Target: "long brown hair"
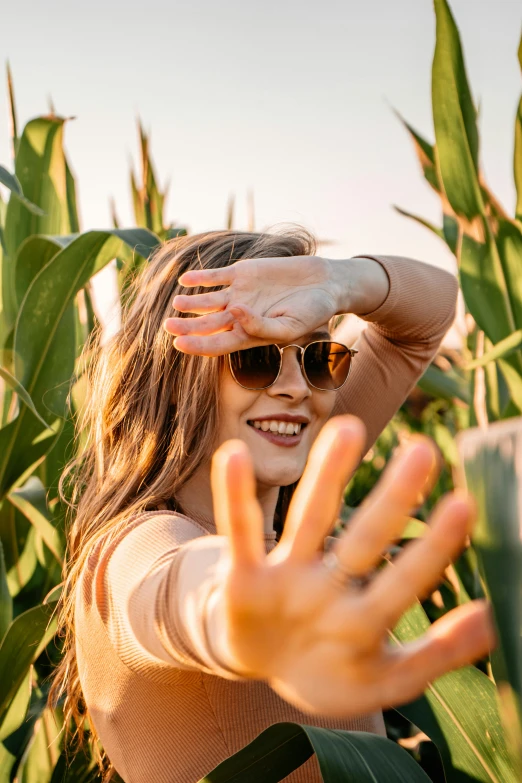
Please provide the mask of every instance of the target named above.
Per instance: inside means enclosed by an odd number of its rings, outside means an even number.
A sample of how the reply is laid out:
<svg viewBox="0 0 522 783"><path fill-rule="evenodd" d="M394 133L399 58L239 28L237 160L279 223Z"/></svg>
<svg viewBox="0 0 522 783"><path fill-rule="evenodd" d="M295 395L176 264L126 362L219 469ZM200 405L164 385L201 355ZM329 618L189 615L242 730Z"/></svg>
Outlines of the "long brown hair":
<svg viewBox="0 0 522 783"><path fill-rule="evenodd" d="M219 379L224 362L220 359L183 354L174 348L173 339L161 327L166 316L178 315L171 305L174 295L188 292L178 282L178 277L189 269L223 267L245 258L314 255L317 249L314 237L302 227L290 226L273 233L218 231L171 239L159 247L129 290L120 331L103 346L97 333L86 350L94 357L87 370L88 397L77 423L78 438L83 438L79 456L67 468L62 479L62 491L70 506L63 588L58 607L58 632L63 641L63 657L54 672L48 702L53 708L64 695L65 739L68 747L85 745L84 721L89 715L78 674L74 640L74 601L78 580L88 553L102 537L107 544L126 526L129 517L143 510L175 505L176 494L202 463L213 453L217 419ZM89 740L104 780L108 783L115 773L91 721ZM276 515L276 529L280 532L293 487L282 489ZM212 290L192 288L194 293Z"/></svg>

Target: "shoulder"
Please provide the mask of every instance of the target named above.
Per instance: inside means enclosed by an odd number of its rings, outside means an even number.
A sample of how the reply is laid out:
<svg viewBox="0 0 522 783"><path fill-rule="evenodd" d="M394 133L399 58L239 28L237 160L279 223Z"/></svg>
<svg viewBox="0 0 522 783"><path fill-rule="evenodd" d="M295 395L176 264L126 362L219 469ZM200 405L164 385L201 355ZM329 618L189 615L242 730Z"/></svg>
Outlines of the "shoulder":
<svg viewBox="0 0 522 783"><path fill-rule="evenodd" d="M82 569L82 574L87 583L96 583L96 592L103 593L109 581L114 585L120 582L134 583L152 569L169 560L185 544L193 539L211 535L197 522L175 511L144 511L120 522L94 543Z"/></svg>

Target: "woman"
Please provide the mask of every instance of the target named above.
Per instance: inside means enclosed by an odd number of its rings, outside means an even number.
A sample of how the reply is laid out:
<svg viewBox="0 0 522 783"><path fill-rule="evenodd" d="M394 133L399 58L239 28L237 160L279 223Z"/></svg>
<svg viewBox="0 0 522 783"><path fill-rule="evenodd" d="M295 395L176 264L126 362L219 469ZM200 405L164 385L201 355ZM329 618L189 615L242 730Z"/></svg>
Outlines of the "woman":
<svg viewBox="0 0 522 783"><path fill-rule="evenodd" d="M397 456L332 553L322 558L323 541L334 525L344 487L357 464L428 365L454 316L457 285L451 274L405 258L370 256L335 262L316 257L314 240L306 231L294 229L271 235L224 231L174 239L161 246L135 285L121 331L104 347L91 371L90 401L81 425L90 438L74 472L76 515L71 529L61 621L66 651L53 685L51 700L66 692L65 713L80 722L86 713L107 754L108 780L114 768L127 783L192 783L277 721L295 721L327 727L384 733L381 707L414 699L434 676L483 655L492 641L483 606L476 604L454 611L419 642L398 652L386 646L387 631L416 596L433 588L448 561L461 550L473 517L472 505L461 493L445 498L434 514L430 536L412 546L397 566L366 580L389 543L400 534L405 517L436 476L436 458L430 442L420 437ZM356 312L369 322L355 356L328 327L333 317L342 312ZM287 779L295 783L321 780L314 757ZM174 301L178 314L168 320Z"/></svg>

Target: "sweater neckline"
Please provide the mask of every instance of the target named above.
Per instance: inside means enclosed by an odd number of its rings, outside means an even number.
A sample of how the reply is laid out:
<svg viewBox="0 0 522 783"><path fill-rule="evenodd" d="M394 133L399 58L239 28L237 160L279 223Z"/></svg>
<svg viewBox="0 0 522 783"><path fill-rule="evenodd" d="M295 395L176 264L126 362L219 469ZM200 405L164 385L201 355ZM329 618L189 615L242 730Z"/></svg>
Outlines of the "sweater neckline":
<svg viewBox="0 0 522 783"><path fill-rule="evenodd" d="M217 535L217 530L213 516L204 514L199 511L195 513L192 509L189 514L181 512L173 512L179 514L187 519L195 521L210 534ZM263 532L263 541L268 542L275 541L277 534L275 530L268 532Z"/></svg>

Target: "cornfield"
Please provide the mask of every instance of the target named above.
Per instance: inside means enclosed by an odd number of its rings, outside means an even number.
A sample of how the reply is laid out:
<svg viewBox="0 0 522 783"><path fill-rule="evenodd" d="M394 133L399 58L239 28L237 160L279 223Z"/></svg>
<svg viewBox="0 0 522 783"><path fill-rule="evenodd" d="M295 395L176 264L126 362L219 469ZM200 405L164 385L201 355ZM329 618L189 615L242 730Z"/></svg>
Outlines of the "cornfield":
<svg viewBox="0 0 522 783"><path fill-rule="evenodd" d="M432 104L435 139L432 144L396 112L411 141L425 179L441 200L441 224L437 226L399 206L398 212L436 234L456 257L466 310L467 335L459 350L441 351L368 455L347 488L343 522L373 486L395 446L408 431L424 431L437 442L445 463L436 489L408 525L398 548L425 532L427 515L439 497L456 484L467 484L479 502L479 519L472 541L430 598L412 607L389 636L398 645L416 638L446 611L486 594L492 603L500 644L491 657L437 679L417 701L384 713L389 739L356 732L331 731L292 723L275 724L205 777L205 781L280 781L315 752L325 781L471 783L515 783L522 779L522 574L520 450L522 439L522 97L516 110L513 166L517 197L515 214L510 216L489 188L480 167L477 113L467 75L460 35L447 0L434 0L436 36L432 70ZM81 351L98 321L92 295L92 277L116 258L120 295L159 243L187 231L164 218L165 199L152 164L148 134L139 126L141 177L129 175L136 226L122 229L112 204L113 228L81 232L76 200L76 181L64 148L65 119L52 113L29 120L19 135L13 85L8 68L13 165L0 166L0 179L10 198L0 201L0 391L0 783L88 783L100 780L93 759L80 754L67 762L62 740L63 712L46 706L49 674L61 655L54 614L61 587L65 539L65 507L58 493L59 476L77 447L73 426L84 392ZM229 202L226 223L233 227L233 202ZM522 71L522 37L517 56Z"/></svg>

